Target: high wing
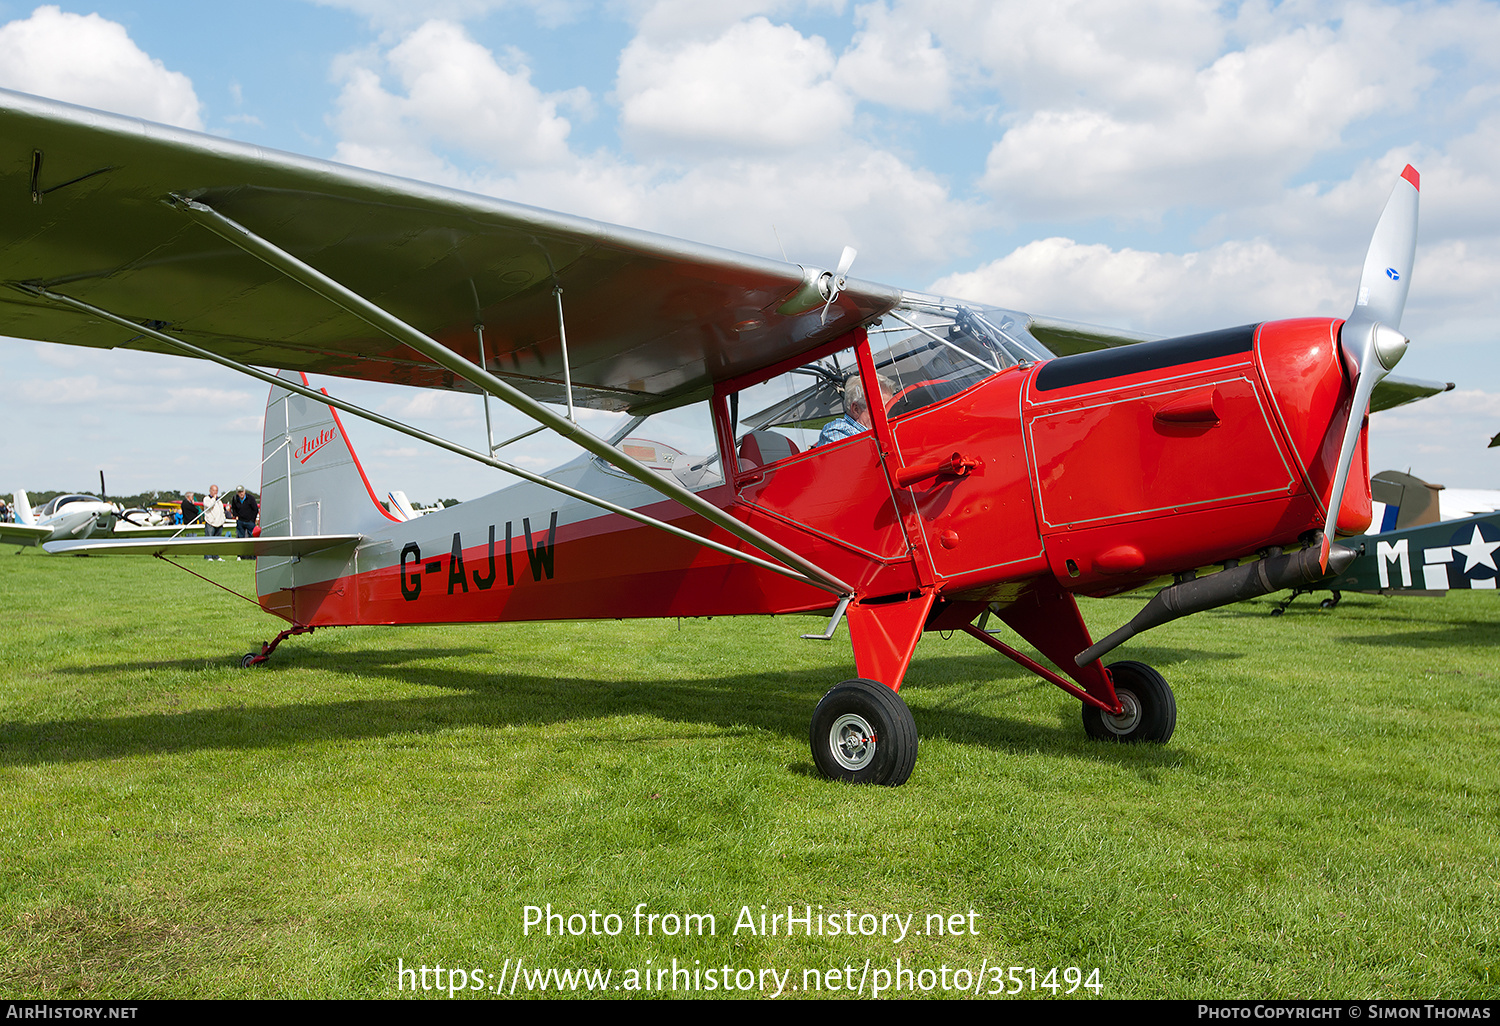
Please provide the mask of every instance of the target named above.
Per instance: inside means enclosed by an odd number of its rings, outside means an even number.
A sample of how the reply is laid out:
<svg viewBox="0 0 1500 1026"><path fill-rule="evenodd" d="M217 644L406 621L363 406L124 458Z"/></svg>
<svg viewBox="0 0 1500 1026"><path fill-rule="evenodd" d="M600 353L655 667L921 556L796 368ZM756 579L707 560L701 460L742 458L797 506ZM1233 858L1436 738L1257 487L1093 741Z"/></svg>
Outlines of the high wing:
<svg viewBox="0 0 1500 1026"><path fill-rule="evenodd" d="M896 307L900 289L850 279L824 310L830 273L280 152L0 89L0 283L47 289L244 363L429 387L479 391L474 385L195 223L172 199L195 201L277 245L538 400L563 402L569 377L576 405L641 412L703 397L712 384L780 363ZM181 353L153 338L14 287L0 293L0 334L79 345ZM1155 339L1154 335L1032 315L1028 329L1054 354L1065 355ZM1445 384L1387 377L1377 388L1370 409L1384 409L1445 390Z"/></svg>
<svg viewBox="0 0 1500 1026"><path fill-rule="evenodd" d="M42 547L51 554L96 555L209 556L303 556L360 541L363 536L356 534L237 538L227 537L159 539L126 539L50 542Z"/></svg>
<svg viewBox="0 0 1500 1026"><path fill-rule="evenodd" d="M483 326L484 367L537 400L563 401L568 369L576 405L615 410L665 406L702 397L714 383L776 364L877 317L900 302L900 289L849 280L825 311L829 272L751 256L0 90L0 284L39 286L244 363L422 386L476 391L470 383L221 238L184 213L185 200L204 205L364 296L471 362L480 363L478 324ZM0 290L0 334L97 347L172 351L157 340L18 288ZM562 310L569 366L565 368L558 305Z"/></svg>

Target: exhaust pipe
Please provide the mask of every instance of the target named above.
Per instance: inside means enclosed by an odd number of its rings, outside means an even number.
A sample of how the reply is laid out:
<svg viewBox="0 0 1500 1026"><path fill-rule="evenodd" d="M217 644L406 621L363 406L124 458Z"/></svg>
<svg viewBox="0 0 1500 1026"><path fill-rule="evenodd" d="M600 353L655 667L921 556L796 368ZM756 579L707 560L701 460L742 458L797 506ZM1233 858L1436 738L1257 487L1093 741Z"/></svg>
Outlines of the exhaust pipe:
<svg viewBox="0 0 1500 1026"><path fill-rule="evenodd" d="M1331 545L1327 573L1321 569L1319 559L1323 537L1319 531L1306 548L1291 554L1277 554L1200 578L1184 580L1164 588L1129 622L1075 657L1078 667L1086 666L1137 634L1184 616L1278 591L1306 586L1342 573L1357 555L1353 549L1337 544Z"/></svg>

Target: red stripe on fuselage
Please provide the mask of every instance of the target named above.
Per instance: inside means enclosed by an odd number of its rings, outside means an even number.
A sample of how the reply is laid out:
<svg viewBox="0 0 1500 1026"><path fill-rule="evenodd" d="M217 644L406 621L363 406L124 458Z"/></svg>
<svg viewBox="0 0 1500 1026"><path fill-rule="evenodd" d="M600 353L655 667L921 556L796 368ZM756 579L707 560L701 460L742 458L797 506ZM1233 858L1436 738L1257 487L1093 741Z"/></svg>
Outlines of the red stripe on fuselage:
<svg viewBox="0 0 1500 1026"><path fill-rule="evenodd" d="M487 529L460 537L462 576L449 538L429 538L397 564L261 596L261 607L293 622L317 626L368 624L486 622L793 613L830 608L836 600L826 592L613 514L558 526L551 546L547 546L550 512L530 513L531 545L527 545L525 517L496 513L493 579ZM814 561L875 594L912 588L909 560L877 563L782 525L740 507L735 512L757 522L753 526L806 553ZM671 502L642 510L699 531L706 525ZM398 529L387 541L398 555L411 545ZM414 530L433 527L428 517L409 522ZM715 530L709 536L718 542L735 544L726 533ZM505 557L507 519L512 527L509 560Z"/></svg>

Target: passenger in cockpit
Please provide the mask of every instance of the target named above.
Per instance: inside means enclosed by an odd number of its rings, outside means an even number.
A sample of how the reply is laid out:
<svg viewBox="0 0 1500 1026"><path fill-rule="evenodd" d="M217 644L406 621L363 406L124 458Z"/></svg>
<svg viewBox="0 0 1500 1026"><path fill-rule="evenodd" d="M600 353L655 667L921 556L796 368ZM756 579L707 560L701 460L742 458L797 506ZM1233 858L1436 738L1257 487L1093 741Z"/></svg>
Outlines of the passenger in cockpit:
<svg viewBox="0 0 1500 1026"><path fill-rule="evenodd" d="M815 446L822 446L872 429L869 406L861 378L856 374L850 376L844 383L845 415L824 425ZM894 390L891 382L883 376L876 375L882 404L889 404Z"/></svg>

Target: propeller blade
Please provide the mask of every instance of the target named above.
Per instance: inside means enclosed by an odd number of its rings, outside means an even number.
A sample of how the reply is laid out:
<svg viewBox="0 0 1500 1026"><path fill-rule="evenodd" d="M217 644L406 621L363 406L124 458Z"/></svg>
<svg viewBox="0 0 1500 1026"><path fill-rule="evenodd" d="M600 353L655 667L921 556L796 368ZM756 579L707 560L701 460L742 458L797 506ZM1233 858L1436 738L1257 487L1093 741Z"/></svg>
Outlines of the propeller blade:
<svg viewBox="0 0 1500 1026"><path fill-rule="evenodd" d="M1419 174L1408 164L1393 189L1372 237L1361 275L1352 319L1360 317L1399 328L1408 292L1415 251L1418 214Z"/></svg>
<svg viewBox="0 0 1500 1026"><path fill-rule="evenodd" d="M1409 342L1398 330L1409 288L1415 250L1418 214L1419 174L1408 164L1394 187L1372 237L1360 279L1355 306L1340 332L1340 347L1348 364L1358 372L1327 508L1319 564L1325 570L1353 458L1374 387L1397 365Z"/></svg>
<svg viewBox="0 0 1500 1026"><path fill-rule="evenodd" d="M846 245L843 249L835 273L835 277L841 281L846 276L854 261L857 255L857 249Z"/></svg>
<svg viewBox="0 0 1500 1026"><path fill-rule="evenodd" d="M846 245L843 249L836 269L833 273L827 287L826 301L821 312L820 323L826 323L828 309L845 287L847 274L857 255L857 249Z"/></svg>

